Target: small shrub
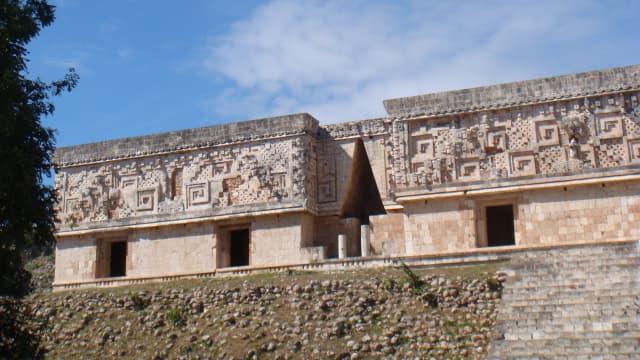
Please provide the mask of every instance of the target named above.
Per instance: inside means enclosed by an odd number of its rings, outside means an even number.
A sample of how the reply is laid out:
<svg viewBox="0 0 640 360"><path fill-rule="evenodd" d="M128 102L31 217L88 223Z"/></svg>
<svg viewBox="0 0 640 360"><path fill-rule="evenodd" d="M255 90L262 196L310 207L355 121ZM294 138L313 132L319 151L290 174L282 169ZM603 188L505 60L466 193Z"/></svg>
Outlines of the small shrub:
<svg viewBox="0 0 640 360"><path fill-rule="evenodd" d="M186 321L185 317L184 312L178 309L170 309L165 313L166 320L175 326L181 326L185 325Z"/></svg>
<svg viewBox="0 0 640 360"><path fill-rule="evenodd" d="M296 274L294 270L290 269L286 269L285 273L287 277L288 276L291 277L291 276L295 276Z"/></svg>
<svg viewBox="0 0 640 360"><path fill-rule="evenodd" d="M393 291L396 285L396 281L394 279L390 278L386 278L383 283L384 287L387 291Z"/></svg>
<svg viewBox="0 0 640 360"><path fill-rule="evenodd" d="M407 344L409 342L409 338L404 336L400 336L398 339L397 345L398 344L400 346Z"/></svg>
<svg viewBox="0 0 640 360"><path fill-rule="evenodd" d="M402 262L401 263L401 268L406 275L407 276L407 280L409 283L415 294L420 294L423 292L423 288L425 285L424 281L421 280L419 276L412 271L406 263Z"/></svg>
<svg viewBox="0 0 640 360"><path fill-rule="evenodd" d="M142 310L148 306L150 302L150 299L141 297L137 292L132 292L130 293L129 294L129 298L133 303L135 309L138 310Z"/></svg>

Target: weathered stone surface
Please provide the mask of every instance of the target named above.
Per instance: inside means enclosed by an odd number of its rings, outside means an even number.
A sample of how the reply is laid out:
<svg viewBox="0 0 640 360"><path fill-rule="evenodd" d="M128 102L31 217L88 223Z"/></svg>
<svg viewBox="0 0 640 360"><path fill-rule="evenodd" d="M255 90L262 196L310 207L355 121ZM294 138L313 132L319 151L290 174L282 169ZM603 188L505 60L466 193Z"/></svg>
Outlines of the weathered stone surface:
<svg viewBox="0 0 640 360"><path fill-rule="evenodd" d="M483 273L487 266L460 271L464 276L455 276L456 270L417 272L423 285L417 286L407 283L408 279L399 269L366 270L362 272L281 275L277 276L176 283L140 288L78 291L35 295L24 302L33 309L31 317L24 322L36 335L42 349L47 349L46 358L211 358L215 359L246 358L274 359L343 358L382 359L391 356L399 358L460 357L481 358L485 355L499 300L499 292L488 285L494 281L501 283L505 277L494 269L500 266L493 264L490 273ZM3 318L4 304L0 298L0 323ZM435 298L438 304L430 305L424 298ZM0 350L4 339L11 340L11 333L0 339ZM451 293L455 287L469 295ZM325 304L320 311L316 307L320 300ZM202 311L194 311L198 303L203 305Z"/></svg>
<svg viewBox="0 0 640 360"><path fill-rule="evenodd" d="M100 161L141 157L154 154L202 148L211 146L267 139L290 135L312 134L317 131L318 121L308 114L302 113L233 123L222 125L182 130L151 135L147 135L60 148L56 150L55 162L60 166L66 167Z"/></svg>
<svg viewBox="0 0 640 360"><path fill-rule="evenodd" d="M512 275L504 285L503 298L498 310L496 331L489 355L489 359L558 358L590 358L637 359L640 350L640 245L637 241L622 244L606 245L587 245L573 248L530 252L517 255L512 260Z"/></svg>
<svg viewBox="0 0 640 360"><path fill-rule="evenodd" d="M390 116L427 116L510 107L588 96L606 93L613 93L626 90L640 90L640 65L633 66L621 67L589 72L495 85L394 99L384 101L385 108Z"/></svg>

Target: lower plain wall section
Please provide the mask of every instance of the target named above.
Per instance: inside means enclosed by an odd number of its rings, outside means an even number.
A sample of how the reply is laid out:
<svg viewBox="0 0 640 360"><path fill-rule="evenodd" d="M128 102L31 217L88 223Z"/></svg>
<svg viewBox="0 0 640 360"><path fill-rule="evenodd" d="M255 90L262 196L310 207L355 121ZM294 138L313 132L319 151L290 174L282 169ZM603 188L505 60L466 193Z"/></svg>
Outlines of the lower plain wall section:
<svg viewBox="0 0 640 360"><path fill-rule="evenodd" d="M560 187L481 197L472 197L413 201L404 203L404 236L407 255L420 255L469 250L487 246L490 242L487 231L487 207L509 205L513 206L514 244L519 246L555 245L640 238L640 182L618 182L612 183Z"/></svg>
<svg viewBox="0 0 640 360"><path fill-rule="evenodd" d="M55 256L55 282L73 282L84 281L94 279L96 270L96 239L92 236L80 236L67 238L57 240Z"/></svg>
<svg viewBox="0 0 640 360"><path fill-rule="evenodd" d="M402 211L394 210L388 210L386 215L370 216L370 239L371 255L397 256L402 256L406 254L404 236L404 216Z"/></svg>
<svg viewBox="0 0 640 360"><path fill-rule="evenodd" d="M215 270L215 262L211 261L215 258L215 244L214 225L210 223L200 223L198 224L188 224L169 227L135 230L128 236L127 275L135 277L144 276L158 276L170 273L194 273Z"/></svg>
<svg viewBox="0 0 640 360"><path fill-rule="evenodd" d="M621 239L640 239L640 182L620 182L614 183L551 189L522 194L522 203L519 210L521 218L526 219L519 230L525 245L538 245L604 241Z"/></svg>
<svg viewBox="0 0 640 360"><path fill-rule="evenodd" d="M434 200L409 202L404 205L404 223L406 255L415 255L430 254L469 249L476 247L476 235L474 211L474 201L462 198L454 198L454 199Z"/></svg>
<svg viewBox="0 0 640 360"><path fill-rule="evenodd" d="M314 220L312 215L301 213L293 213L249 218L227 222L206 222L139 229L119 232L97 233L90 235L59 237L56 247L55 283L60 284L87 281L111 277L114 264L112 251L114 243L124 243L126 247L126 254L122 260L124 264L126 277L149 277L210 272L220 268L229 266L232 246L230 242L235 240L230 235L233 231L246 230L248 234L246 249L233 247L235 252L245 252L249 266L263 266L285 264L307 263L326 258L324 247L313 246L314 232Z"/></svg>
<svg viewBox="0 0 640 360"><path fill-rule="evenodd" d="M325 248L312 246L313 242L314 223L312 215L284 214L282 215L256 218L252 225L251 238L251 266L260 266L286 264L306 263L323 259L325 255Z"/></svg>

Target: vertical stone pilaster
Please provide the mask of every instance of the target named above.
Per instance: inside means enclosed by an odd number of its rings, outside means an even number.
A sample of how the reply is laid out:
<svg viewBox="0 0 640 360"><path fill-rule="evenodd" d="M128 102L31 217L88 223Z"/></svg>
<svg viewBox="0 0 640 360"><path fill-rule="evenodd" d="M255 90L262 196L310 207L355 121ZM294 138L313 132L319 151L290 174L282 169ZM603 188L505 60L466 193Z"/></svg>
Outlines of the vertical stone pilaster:
<svg viewBox="0 0 640 360"><path fill-rule="evenodd" d="M342 234L338 234L338 258L343 260L346 256L346 235Z"/></svg>
<svg viewBox="0 0 640 360"><path fill-rule="evenodd" d="M368 257L369 255L370 243L370 229L369 224L361 224L360 227L360 232L361 252L361 256L364 257Z"/></svg>

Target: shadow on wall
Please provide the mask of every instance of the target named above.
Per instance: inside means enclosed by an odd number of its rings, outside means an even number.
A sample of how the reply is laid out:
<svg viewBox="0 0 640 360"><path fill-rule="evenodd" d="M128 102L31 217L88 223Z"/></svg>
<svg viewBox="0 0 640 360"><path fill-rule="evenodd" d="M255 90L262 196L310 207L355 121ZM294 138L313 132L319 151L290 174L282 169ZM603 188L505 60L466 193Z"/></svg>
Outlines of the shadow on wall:
<svg viewBox="0 0 640 360"><path fill-rule="evenodd" d="M318 190L320 207L324 197L323 192L327 186L323 184L323 173L330 172L334 174L335 182L327 188L333 187L333 195L335 199L330 209L340 214L315 218L316 233L314 241L314 246L325 246L327 258L338 258L338 234L345 234L347 239L346 257L361 256L360 234L361 230L360 224L370 224L369 216L386 214L362 138L357 138L352 146L353 151L350 155L340 144L337 140L329 137L329 141L323 143L324 156L329 158L326 164L319 164L319 177ZM329 171L322 168L329 168ZM345 174L349 174L347 179Z"/></svg>

